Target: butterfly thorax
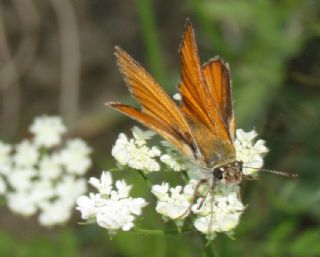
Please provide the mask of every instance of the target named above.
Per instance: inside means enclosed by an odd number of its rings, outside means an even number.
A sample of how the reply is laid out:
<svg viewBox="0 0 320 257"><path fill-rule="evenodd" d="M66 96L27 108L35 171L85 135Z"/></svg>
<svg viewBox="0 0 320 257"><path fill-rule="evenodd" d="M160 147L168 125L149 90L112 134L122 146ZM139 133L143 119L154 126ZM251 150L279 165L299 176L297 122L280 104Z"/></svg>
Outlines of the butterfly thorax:
<svg viewBox="0 0 320 257"><path fill-rule="evenodd" d="M214 178L222 183L226 185L236 185L240 184L243 178L242 167L244 162L240 161L235 161L219 167L217 167L213 168L212 171Z"/></svg>

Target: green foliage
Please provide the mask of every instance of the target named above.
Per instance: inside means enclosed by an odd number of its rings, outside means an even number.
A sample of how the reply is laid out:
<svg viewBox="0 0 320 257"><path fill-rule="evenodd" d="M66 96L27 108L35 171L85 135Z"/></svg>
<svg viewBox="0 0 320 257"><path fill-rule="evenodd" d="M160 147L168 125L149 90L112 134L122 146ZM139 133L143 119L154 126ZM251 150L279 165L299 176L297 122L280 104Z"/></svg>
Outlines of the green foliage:
<svg viewBox="0 0 320 257"><path fill-rule="evenodd" d="M201 24L205 27L210 48L215 47L217 52L230 63L233 81L236 103L237 118L240 126L257 126L266 115L269 107L280 88L284 86L285 71L288 60L295 55L309 36L303 28L315 22L312 18L317 14L309 1L299 1L291 2L287 1L273 2L268 0L248 1L198 1L188 0L189 5L197 10L196 15L201 20ZM310 19L305 21L306 14Z"/></svg>
<svg viewBox="0 0 320 257"><path fill-rule="evenodd" d="M64 257L70 257L77 256L77 250L74 238L74 235L71 231L65 230L60 233L58 233L51 235L40 235L29 238L18 239L15 237L8 234L3 231L0 232L0 255L3 257L28 257L32 256L37 257L57 257L55 256Z"/></svg>

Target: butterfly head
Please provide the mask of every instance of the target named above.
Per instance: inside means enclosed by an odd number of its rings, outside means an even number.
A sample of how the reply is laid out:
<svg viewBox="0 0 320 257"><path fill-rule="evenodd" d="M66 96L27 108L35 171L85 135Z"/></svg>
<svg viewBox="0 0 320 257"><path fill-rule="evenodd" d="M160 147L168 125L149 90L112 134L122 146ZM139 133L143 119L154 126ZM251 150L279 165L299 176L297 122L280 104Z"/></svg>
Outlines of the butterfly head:
<svg viewBox="0 0 320 257"><path fill-rule="evenodd" d="M219 167L214 167L212 170L213 177L218 181L219 181L223 184L228 185L236 185L240 184L243 178L243 174L242 172L243 162L241 161L235 161Z"/></svg>

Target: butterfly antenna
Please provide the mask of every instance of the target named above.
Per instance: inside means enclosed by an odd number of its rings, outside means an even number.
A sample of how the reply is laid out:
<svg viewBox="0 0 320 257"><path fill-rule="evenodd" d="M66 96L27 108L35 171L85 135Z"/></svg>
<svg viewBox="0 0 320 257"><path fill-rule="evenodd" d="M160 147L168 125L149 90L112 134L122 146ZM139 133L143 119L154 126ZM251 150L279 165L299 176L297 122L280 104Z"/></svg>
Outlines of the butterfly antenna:
<svg viewBox="0 0 320 257"><path fill-rule="evenodd" d="M245 166L243 166L243 168L247 168L254 169L260 171L274 174L290 178L297 178L298 176L298 174L294 173L287 172L275 170L265 169L261 168L257 168Z"/></svg>

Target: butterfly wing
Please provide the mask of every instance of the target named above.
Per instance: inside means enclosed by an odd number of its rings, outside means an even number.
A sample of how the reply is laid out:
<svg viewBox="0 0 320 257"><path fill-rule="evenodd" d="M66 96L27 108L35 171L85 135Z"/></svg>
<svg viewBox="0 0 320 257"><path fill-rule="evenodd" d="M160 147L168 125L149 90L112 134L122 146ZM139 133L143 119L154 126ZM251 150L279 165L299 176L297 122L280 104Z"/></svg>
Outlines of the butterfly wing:
<svg viewBox="0 0 320 257"><path fill-rule="evenodd" d="M181 81L179 85L179 91L182 97L181 110L184 112L192 126L192 130L201 151L203 160L207 166L221 165L235 160L235 151L232 139L229 133L227 126L224 121L222 112L220 113L219 103L211 92L212 91L207 84L207 78L205 77L201 67L195 40L193 29L191 24L188 20L187 22L180 49L181 69Z"/></svg>
<svg viewBox="0 0 320 257"><path fill-rule="evenodd" d="M141 123L147 127L155 131L168 141L176 146L184 154L197 158L197 144L193 135L189 124L181 111L175 103L152 77L149 73L148 73L132 58L124 51L118 47L115 47L116 52L115 53L120 71L123 75L129 89L132 94L141 105L142 109L138 110L132 107L118 103L110 102L106 104L125 114Z"/></svg>
<svg viewBox="0 0 320 257"><path fill-rule="evenodd" d="M203 72L204 78L208 87L210 94L215 101L217 105L222 117L225 124L228 128L230 136L234 141L235 133L235 118L233 110L232 95L231 82L230 78L230 74L228 66L220 58L216 57L207 63L203 65Z"/></svg>

